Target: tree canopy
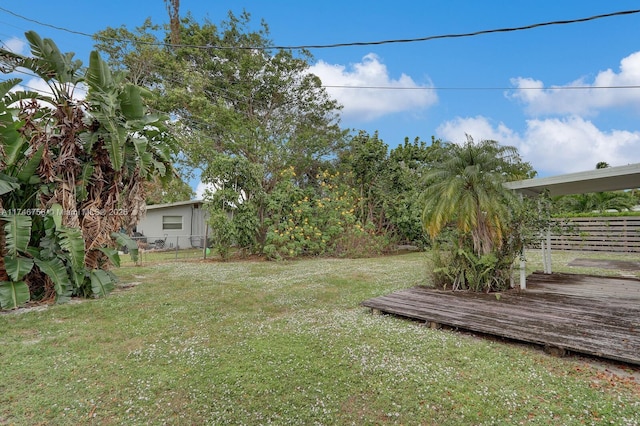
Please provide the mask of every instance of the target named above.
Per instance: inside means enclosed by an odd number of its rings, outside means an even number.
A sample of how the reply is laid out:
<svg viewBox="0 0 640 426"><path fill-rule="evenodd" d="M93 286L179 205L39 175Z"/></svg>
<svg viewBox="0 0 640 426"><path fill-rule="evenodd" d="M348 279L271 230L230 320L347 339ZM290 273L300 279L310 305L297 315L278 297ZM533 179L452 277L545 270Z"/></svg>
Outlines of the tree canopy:
<svg viewBox="0 0 640 426"><path fill-rule="evenodd" d="M181 46L162 47L155 35L157 28L148 22L133 33L125 28L107 29L97 34L98 48L105 52L113 64L118 63L130 70L130 75L156 93L154 108L169 113L176 118L175 127L189 165L200 169L202 181L234 193L233 200L242 199L243 206L234 203L235 210L251 210L258 219L255 238L258 244L263 244L267 230L267 198L281 180L280 171L293 166L298 182L308 184L323 169L344 139L344 133L339 126L339 105L326 94L319 79L308 71L311 55L306 51L271 50L267 24L262 23L257 30L252 30L249 13L236 16L230 13L227 20L218 26L210 22L199 23L190 15L182 19L180 27ZM106 37L124 40L119 43L104 41ZM212 208L220 210L224 204L212 202ZM228 174L231 163L237 175ZM250 183L241 177L251 173ZM158 44L150 46L147 40L155 40ZM206 49L191 46L197 46L212 46Z"/></svg>

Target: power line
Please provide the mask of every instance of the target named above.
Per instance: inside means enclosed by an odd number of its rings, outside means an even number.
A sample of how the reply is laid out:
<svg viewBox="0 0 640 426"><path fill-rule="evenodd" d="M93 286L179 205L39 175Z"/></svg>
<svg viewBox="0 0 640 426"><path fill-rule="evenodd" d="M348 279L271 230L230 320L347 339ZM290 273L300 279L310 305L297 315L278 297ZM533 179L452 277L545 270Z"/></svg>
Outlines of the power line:
<svg viewBox="0 0 640 426"><path fill-rule="evenodd" d="M407 91L411 90L428 91L484 91L509 90L514 91L518 90L533 91L538 90L542 91L546 90L550 91L577 90L601 90L640 89L640 85L621 85L599 86L554 86L542 87L538 86L522 87L478 86L433 86L429 87L425 86L404 87L392 86L338 85L321 85L322 88L329 89L350 89L373 90L394 90ZM36 78L41 78L37 75L20 69L16 69L11 73L17 73ZM184 81L173 78L168 78L169 81L178 84L184 83ZM221 87L214 89L227 94L231 96L231 92ZM226 97L227 100L231 100L231 97ZM224 95L218 95L224 98ZM0 81L7 81L5 79Z"/></svg>
<svg viewBox="0 0 640 426"><path fill-rule="evenodd" d="M33 19L24 16L4 8L0 7L0 11L2 11L6 13L14 16L29 22L35 23L42 26L47 27L58 30L74 34L88 37L92 38L93 36L90 34L78 31L72 30L67 28L54 25L46 23Z"/></svg>
<svg viewBox="0 0 640 426"><path fill-rule="evenodd" d="M376 45L399 43L406 43L430 41L439 39L460 38L496 33L512 32L532 29L546 26L561 25L585 22L605 18L640 13L640 10L628 10L593 16L568 20L561 20L532 24L524 26L493 29L464 33L459 33L430 36L418 38L401 39L397 39L367 42L361 42L339 43L324 45L279 46L280 49L312 49Z"/></svg>
<svg viewBox="0 0 640 426"><path fill-rule="evenodd" d="M217 49L267 50L272 49L288 50L315 49L362 46L404 43L424 42L433 40L470 37L487 34L513 32L533 29L548 26L563 25L586 22L606 18L640 13L640 9L602 14L581 18L551 21L515 27L511 27L483 30L473 32L446 34L414 38L359 42L352 42L327 44L256 46L226 46L204 45L175 44L156 42L131 41L139 44L178 48ZM16 13L1 7L0 11L4 12L24 20L43 26L91 38L95 37L90 34L42 22ZM127 41L127 39L103 37L97 39L108 41Z"/></svg>
<svg viewBox="0 0 640 426"><path fill-rule="evenodd" d="M605 86L571 86L531 87L440 87L436 86L430 87L426 87L422 86L418 87L375 86L360 86L338 85L322 85L323 88L356 89L392 90L430 90L475 91L508 90L580 90L603 89L640 89L640 85L627 85Z"/></svg>

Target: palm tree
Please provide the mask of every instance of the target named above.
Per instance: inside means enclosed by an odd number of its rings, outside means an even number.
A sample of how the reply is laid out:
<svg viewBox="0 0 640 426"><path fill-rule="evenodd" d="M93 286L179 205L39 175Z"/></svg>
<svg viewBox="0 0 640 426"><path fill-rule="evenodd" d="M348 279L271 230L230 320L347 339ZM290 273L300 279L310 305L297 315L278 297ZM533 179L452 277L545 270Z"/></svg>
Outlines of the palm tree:
<svg viewBox="0 0 640 426"><path fill-rule="evenodd" d="M432 168L425 176L427 186L423 194L425 202L422 218L425 229L433 240L449 224L454 223L458 231L463 235L471 235L474 252L478 255L485 255L502 246L510 213L508 204L517 201L511 192L505 189L502 184L510 177L508 172L519 159L516 148L508 146L500 146L496 141L486 140L476 143L467 135L467 142L461 145L452 144L449 158L441 163L434 164Z"/></svg>
<svg viewBox="0 0 640 426"><path fill-rule="evenodd" d="M595 212L602 213L610 210L614 210L620 212L629 210L637 203L632 192L620 191L603 192L591 193L568 195L560 197L556 201L559 210L563 212L580 213L591 213Z"/></svg>

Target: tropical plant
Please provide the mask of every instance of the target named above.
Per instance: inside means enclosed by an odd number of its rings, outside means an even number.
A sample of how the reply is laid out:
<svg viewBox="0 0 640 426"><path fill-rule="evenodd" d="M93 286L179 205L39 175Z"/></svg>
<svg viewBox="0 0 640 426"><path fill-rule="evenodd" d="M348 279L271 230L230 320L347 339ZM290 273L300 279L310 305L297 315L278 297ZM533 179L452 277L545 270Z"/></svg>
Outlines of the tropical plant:
<svg viewBox="0 0 640 426"><path fill-rule="evenodd" d="M164 176L157 176L145 183L145 197L146 205L160 204L191 200L196 194L190 185L179 175L175 175L172 179L167 181Z"/></svg>
<svg viewBox="0 0 640 426"><path fill-rule="evenodd" d="M0 148L4 153L0 167L0 282L0 308L11 308L21 305L31 298L65 300L72 295L101 297L113 289L116 279L107 266L119 264L117 246L127 245L133 256L138 248L126 235L135 225L144 212L144 181L157 175L170 176L173 147L165 132L165 117L148 113L144 99L147 93L144 89L124 82L122 74L112 72L96 51L91 53L89 67L83 72L81 62L73 59L73 53L62 53L51 39L43 39L34 32L26 32L32 55L28 57L0 48L0 58L4 72L11 72L17 68L27 69L42 79L50 87L47 93L20 90L17 79L8 80L0 85ZM73 93L86 89L86 99L78 99Z"/></svg>
<svg viewBox="0 0 640 426"><path fill-rule="evenodd" d="M495 141L486 140L475 143L469 135L465 144L450 146L448 157L443 162L434 164L425 174L426 187L422 195L424 206L422 218L425 229L433 241L444 231L444 241L438 246L450 253L447 264L438 266L436 272L445 272L439 281L449 283L455 288L489 291L505 287L508 282L507 275L501 271L505 268L510 268L512 261L521 250L522 240L515 231L522 231L513 225L521 219L521 215L514 214L521 202L514 194L504 188L503 183L513 177L505 171L527 169L516 165L522 162L515 148L500 145Z"/></svg>
<svg viewBox="0 0 640 426"><path fill-rule="evenodd" d="M269 225L264 253L270 258L278 259L306 255L330 255L344 257L361 257L374 254L380 254L388 248L389 243L385 235L381 235L375 231L374 227L365 225L357 216L358 202L358 190L344 183L340 172L321 171L316 177L319 182L319 187L302 189L297 185L293 168L281 171L281 180L269 198L268 208L269 214Z"/></svg>
<svg viewBox="0 0 640 426"><path fill-rule="evenodd" d="M554 209L556 213L603 213L609 211L618 211L616 212L628 211L638 202L631 191L609 191L603 192L567 195L558 197L554 200Z"/></svg>
<svg viewBox="0 0 640 426"><path fill-rule="evenodd" d="M249 13L236 16L230 13L227 20L217 25L207 21L201 24L188 15L181 20L180 33L181 45L166 49L135 41L147 41L156 36L150 21L133 33L125 28L104 30L96 35L97 45L113 61L133 70L146 70L146 74L137 73L136 77L157 94L155 106L175 116L184 136L182 147L192 166L201 170L202 181L224 189L234 207L228 215L237 244L248 252L258 253L263 250L269 225L268 198L281 179L279 172L293 166L297 175L296 184L303 188L314 184L314 176L324 168L343 140L343 132L339 127L338 104L328 96L319 78L309 72L310 52L272 49L268 28L263 22L257 31L252 29ZM213 210L224 208L218 195L207 200ZM238 175L230 175L226 164L235 163ZM205 49L193 46L211 46ZM251 179L245 179L250 171Z"/></svg>

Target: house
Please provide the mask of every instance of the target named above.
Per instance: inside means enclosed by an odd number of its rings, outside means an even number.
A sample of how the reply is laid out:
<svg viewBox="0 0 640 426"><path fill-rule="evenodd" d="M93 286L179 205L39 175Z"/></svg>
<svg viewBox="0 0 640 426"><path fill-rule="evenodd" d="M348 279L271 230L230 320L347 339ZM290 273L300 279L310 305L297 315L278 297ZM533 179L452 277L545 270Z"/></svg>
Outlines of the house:
<svg viewBox="0 0 640 426"><path fill-rule="evenodd" d="M164 248L182 249L191 248L203 248L206 241L206 220L207 214L202 200L192 200L165 204L151 205L147 206L146 216L138 223L134 237L147 247L159 249Z"/></svg>

